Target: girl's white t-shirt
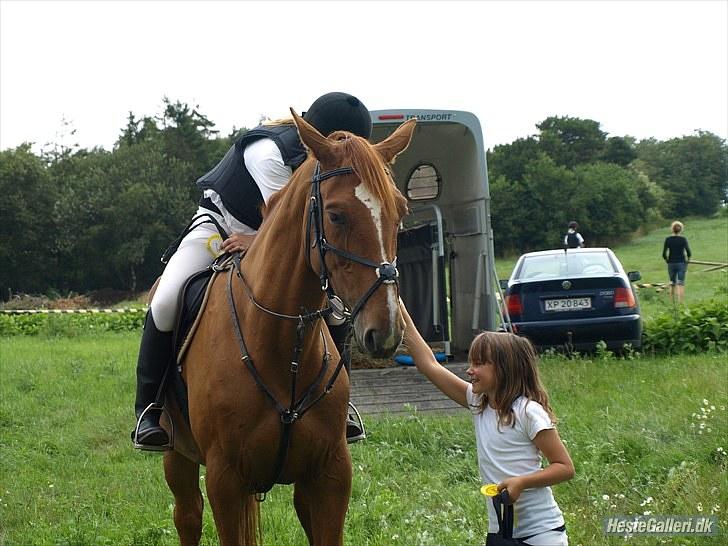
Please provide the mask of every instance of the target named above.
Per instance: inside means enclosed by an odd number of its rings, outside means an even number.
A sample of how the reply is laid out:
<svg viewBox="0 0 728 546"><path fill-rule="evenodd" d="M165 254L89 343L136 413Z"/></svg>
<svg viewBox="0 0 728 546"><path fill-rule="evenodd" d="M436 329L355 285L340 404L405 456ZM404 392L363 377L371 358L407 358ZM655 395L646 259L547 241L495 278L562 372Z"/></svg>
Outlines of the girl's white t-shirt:
<svg viewBox="0 0 728 546"><path fill-rule="evenodd" d="M515 417L514 426L499 426L497 412L488 406L481 414L479 411L482 395L472 393L472 385L468 385L466 395L473 416L480 473L484 484L492 483L497 484L509 477L519 476L532 473L541 469L541 453L532 441L541 430L554 428L548 415L541 405L524 397L520 397L514 402L513 407ZM513 536L517 538L539 534L557 528L564 524L563 514L556 503L550 487L538 487L524 490L515 504L514 509L515 518ZM489 521L489 533L498 533L498 521L491 499L486 497Z"/></svg>

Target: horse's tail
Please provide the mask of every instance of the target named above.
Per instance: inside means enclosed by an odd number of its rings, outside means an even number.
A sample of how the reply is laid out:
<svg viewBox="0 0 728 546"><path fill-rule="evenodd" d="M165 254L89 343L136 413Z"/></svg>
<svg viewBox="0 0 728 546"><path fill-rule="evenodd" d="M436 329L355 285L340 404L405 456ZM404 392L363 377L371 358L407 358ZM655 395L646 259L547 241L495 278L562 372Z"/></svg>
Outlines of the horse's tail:
<svg viewBox="0 0 728 546"><path fill-rule="evenodd" d="M260 546L262 543L262 528L260 514L260 503L256 500L255 495L248 495L243 498L242 505L240 527L243 539L242 544L254 546Z"/></svg>

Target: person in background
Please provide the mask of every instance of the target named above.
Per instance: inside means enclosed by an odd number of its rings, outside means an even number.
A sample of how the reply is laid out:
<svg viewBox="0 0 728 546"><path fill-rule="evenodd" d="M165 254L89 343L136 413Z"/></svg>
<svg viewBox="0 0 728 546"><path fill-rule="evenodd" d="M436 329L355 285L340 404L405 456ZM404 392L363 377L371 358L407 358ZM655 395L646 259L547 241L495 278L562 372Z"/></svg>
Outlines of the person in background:
<svg viewBox="0 0 728 546"><path fill-rule="evenodd" d="M564 243L564 248L580 248L584 246L584 239L578 231L579 227L577 221L571 221L568 225L568 230L564 238L563 245Z"/></svg>
<svg viewBox="0 0 728 546"><path fill-rule="evenodd" d="M495 483L499 492L506 488L515 510L513 537L523 544L558 546L569 545L563 515L554 498L550 486L571 479L574 475L573 463L554 426L555 418L549 404L548 395L540 381L537 367L538 357L531 343L526 339L507 332L484 332L475 337L469 349L467 374L471 381L465 381L437 362L430 348L417 330L401 299L400 308L405 324L404 342L418 368L433 384L454 401L471 411L474 422L479 469L484 484ZM488 502L489 530L488 545L494 538L490 535L498 532L498 522L493 504ZM545 469L541 467L541 453L550 463Z"/></svg>
<svg viewBox="0 0 728 546"><path fill-rule="evenodd" d="M683 304L684 300L684 287L688 264L691 257L691 251L687 239L681 234L685 225L678 221L674 221L671 225L672 235L666 237L663 247L662 257L667 263L668 274L670 285L670 293L673 303Z"/></svg>
<svg viewBox="0 0 728 546"><path fill-rule="evenodd" d="M167 433L160 425L161 409L154 404L167 367L173 358L173 330L179 307L179 295L186 280L193 274L208 267L219 254L245 251L250 246L262 221L261 206L287 184L292 174L308 157L292 118L263 124L243 134L214 168L196 182L202 193L197 213L178 240L168 249L163 260L172 254L159 281L146 317L138 356L135 410L138 424L132 434L132 440L136 448L151 450L168 449L169 439ZM368 109L354 96L339 91L320 96L302 116L324 136L336 131L343 130L367 139L371 136L372 123ZM349 323L329 324L329 329L348 371L350 355L345 343L349 332ZM347 441L350 443L366 437L358 413L354 412L347 419Z"/></svg>

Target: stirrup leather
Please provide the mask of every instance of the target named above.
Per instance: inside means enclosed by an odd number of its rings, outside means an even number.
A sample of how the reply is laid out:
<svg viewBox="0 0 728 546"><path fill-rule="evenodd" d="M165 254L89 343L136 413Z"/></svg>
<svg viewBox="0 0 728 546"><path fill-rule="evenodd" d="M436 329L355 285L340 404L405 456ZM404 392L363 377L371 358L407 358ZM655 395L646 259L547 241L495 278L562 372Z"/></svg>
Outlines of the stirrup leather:
<svg viewBox="0 0 728 546"><path fill-rule="evenodd" d="M150 451L159 452L172 450L174 446L174 426L170 415L165 407L152 402L142 411L137 421L133 438L133 448L145 451ZM157 411L166 416L168 423L169 421L170 430L168 434L169 440L167 444L157 446L144 444L140 443L138 439L140 425L144 417L149 411Z"/></svg>
<svg viewBox="0 0 728 546"><path fill-rule="evenodd" d="M352 402L348 401L348 406L350 410L347 415L347 422L351 418L355 425L358 426L362 433L349 437L348 434L346 439L348 444L354 443L358 441L366 439L366 433L362 418L359 412Z"/></svg>

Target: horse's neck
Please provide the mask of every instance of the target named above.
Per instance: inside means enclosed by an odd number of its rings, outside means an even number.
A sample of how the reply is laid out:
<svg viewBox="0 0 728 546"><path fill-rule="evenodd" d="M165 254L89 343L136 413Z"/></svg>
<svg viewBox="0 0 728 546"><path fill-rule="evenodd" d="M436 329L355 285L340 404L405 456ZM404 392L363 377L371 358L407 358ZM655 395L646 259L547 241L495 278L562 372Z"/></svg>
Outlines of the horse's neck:
<svg viewBox="0 0 728 546"><path fill-rule="evenodd" d="M296 215L290 213L299 209L295 206L288 208L286 203L280 203L276 217L260 231L242 264L242 270L257 302L268 309L281 314L294 315L315 311L323 307L324 297L317 277L309 268L305 259L302 223L302 214ZM253 310L260 321L269 321L266 325L271 326L270 321L285 334L295 327L295 321L278 319L259 310Z"/></svg>

